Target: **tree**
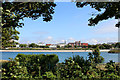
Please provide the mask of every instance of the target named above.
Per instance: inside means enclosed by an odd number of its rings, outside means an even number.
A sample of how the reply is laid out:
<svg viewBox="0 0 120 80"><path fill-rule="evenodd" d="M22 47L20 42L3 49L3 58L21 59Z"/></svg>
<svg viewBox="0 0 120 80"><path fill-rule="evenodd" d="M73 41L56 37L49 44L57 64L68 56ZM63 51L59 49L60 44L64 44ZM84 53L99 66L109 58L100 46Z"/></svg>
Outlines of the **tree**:
<svg viewBox="0 0 120 80"><path fill-rule="evenodd" d="M75 63L79 63L77 64L82 68L81 71L85 73L88 71L89 67L91 64L89 61L89 60L83 58L82 56L76 55L77 56L73 56L73 60Z"/></svg>
<svg viewBox="0 0 120 80"><path fill-rule="evenodd" d="M73 46L70 45L65 45L65 48L69 48Z"/></svg>
<svg viewBox="0 0 120 80"><path fill-rule="evenodd" d="M119 42L115 44L116 49L117 48L120 48L120 42Z"/></svg>
<svg viewBox="0 0 120 80"><path fill-rule="evenodd" d="M3 48L8 47L9 47L13 44L14 44L15 41L13 40L18 40L19 39L18 34L21 34L15 29L12 28L14 27L5 27L7 28L2 28L2 46Z"/></svg>
<svg viewBox="0 0 120 80"><path fill-rule="evenodd" d="M76 48L79 46L75 45L73 46Z"/></svg>
<svg viewBox="0 0 120 80"><path fill-rule="evenodd" d="M27 47L27 44L21 44L18 46L23 47Z"/></svg>
<svg viewBox="0 0 120 80"><path fill-rule="evenodd" d="M19 38L17 34L21 34L15 29L23 26L24 26L24 23L21 21L24 20L24 18L32 18L34 20L39 19L37 18L41 17L44 19L42 20L47 22L52 20L52 15L54 12L54 7L57 5L52 2L2 2L2 8L1 6L2 16L2 25L1 23L2 27L2 44L4 48L11 45L9 41L12 39L16 40L20 39Z"/></svg>
<svg viewBox="0 0 120 80"><path fill-rule="evenodd" d="M88 45L88 48L95 48L99 45L95 44L97 45Z"/></svg>
<svg viewBox="0 0 120 80"><path fill-rule="evenodd" d="M106 48L102 45L100 45L99 47L100 49L104 49Z"/></svg>
<svg viewBox="0 0 120 80"><path fill-rule="evenodd" d="M108 71L111 72L115 72L116 68L115 62L114 62L111 60L106 64L105 69L106 67Z"/></svg>
<svg viewBox="0 0 120 80"><path fill-rule="evenodd" d="M28 45L30 46L28 47L32 47L33 48L38 46L34 43L32 43Z"/></svg>
<svg viewBox="0 0 120 80"><path fill-rule="evenodd" d="M112 48L112 45L107 44L103 43L105 44L101 44L103 45L105 49L109 49Z"/></svg>
<svg viewBox="0 0 120 80"><path fill-rule="evenodd" d="M38 19L39 17L43 17L43 21L47 21L45 22L51 21L52 17L52 15L54 12L54 7L57 5L52 2L3 2L2 5L2 27L11 27L11 26L15 28L16 27L21 27L25 24L19 21L22 20L24 20L24 18L32 18L34 20Z"/></svg>
<svg viewBox="0 0 120 80"><path fill-rule="evenodd" d="M120 7L120 2L77 2L76 5L78 8L83 8L84 6L88 6L89 5L96 10L102 13L98 13L94 18L94 14L92 14L92 17L88 20L89 22L88 26L89 24L89 26L93 26L97 25L100 21L109 19L110 18L116 17L114 18L116 19L120 18L120 9L119 5ZM117 26L116 27L118 27L118 25L120 25L120 23L115 25ZM104 12L102 12L103 10L104 8Z"/></svg>
<svg viewBox="0 0 120 80"><path fill-rule="evenodd" d="M58 69L58 73L60 74L59 78L61 78L65 80L67 79L70 80L70 79L73 80L80 80L83 76L83 72L82 74L81 67L77 64L79 63L75 63L75 62L71 57L67 59L65 59L65 62L61 64L63 65L63 66L59 68ZM78 79L74 79L77 77L78 77Z"/></svg>
<svg viewBox="0 0 120 80"><path fill-rule="evenodd" d="M105 59L101 56L100 55L99 47L95 48L92 54L94 55L94 62L97 63L102 63L104 60Z"/></svg>
<svg viewBox="0 0 120 80"><path fill-rule="evenodd" d="M60 48L59 44L58 46L57 44L57 48Z"/></svg>
<svg viewBox="0 0 120 80"><path fill-rule="evenodd" d="M45 48L49 48L50 47L46 45Z"/></svg>
<svg viewBox="0 0 120 80"><path fill-rule="evenodd" d="M91 64L92 65L94 63L93 60L94 59L93 54L89 52L88 55L88 60Z"/></svg>
<svg viewBox="0 0 120 80"><path fill-rule="evenodd" d="M94 49L93 53L94 57L98 57L100 54L99 47L95 48L97 49Z"/></svg>

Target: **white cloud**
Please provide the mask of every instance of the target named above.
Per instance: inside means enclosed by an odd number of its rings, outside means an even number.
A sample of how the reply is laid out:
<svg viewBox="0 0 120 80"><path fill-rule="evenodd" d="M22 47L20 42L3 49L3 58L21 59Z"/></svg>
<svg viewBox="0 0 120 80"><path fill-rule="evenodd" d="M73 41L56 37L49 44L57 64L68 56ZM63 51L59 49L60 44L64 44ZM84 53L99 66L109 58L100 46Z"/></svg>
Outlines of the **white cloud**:
<svg viewBox="0 0 120 80"><path fill-rule="evenodd" d="M101 43L113 42L117 42L118 40L118 38L116 37L107 37L105 38L100 38L99 41Z"/></svg>
<svg viewBox="0 0 120 80"><path fill-rule="evenodd" d="M66 43L70 42L74 42L75 40L75 39L71 37L66 40L64 39L55 39L51 36L49 36L43 40L45 43L52 44L62 43L66 41L68 42ZM42 42L42 41L41 40L41 42Z"/></svg>
<svg viewBox="0 0 120 80"><path fill-rule="evenodd" d="M53 41L53 37L49 36L44 40L46 44L47 43L52 43Z"/></svg>
<svg viewBox="0 0 120 80"><path fill-rule="evenodd" d="M71 37L71 38L68 39L70 40L75 40L75 39Z"/></svg>
<svg viewBox="0 0 120 80"><path fill-rule="evenodd" d="M117 42L119 40L115 37L109 37L111 38L107 37L105 38L95 38L83 40L84 41L90 44L98 44L110 42Z"/></svg>
<svg viewBox="0 0 120 80"><path fill-rule="evenodd" d="M45 39L44 40L46 44L55 44L63 42L65 40L57 40L52 37L53 36L49 36Z"/></svg>
<svg viewBox="0 0 120 80"><path fill-rule="evenodd" d="M90 44L97 44L99 42L95 39L93 39L85 41Z"/></svg>
<svg viewBox="0 0 120 80"><path fill-rule="evenodd" d="M61 40L61 42L65 42L65 40Z"/></svg>
<svg viewBox="0 0 120 80"><path fill-rule="evenodd" d="M75 40L75 39L71 37L66 41L70 42L74 42Z"/></svg>
<svg viewBox="0 0 120 80"><path fill-rule="evenodd" d="M96 29L96 33L101 34L105 34L114 33L118 32L118 29L116 27L112 26L105 26L107 27L103 27L97 30Z"/></svg>
<svg viewBox="0 0 120 80"><path fill-rule="evenodd" d="M118 32L118 28L116 27L115 26L116 22L117 24L117 20L110 20L100 25L99 28L95 29L95 33L98 34L106 34L117 33Z"/></svg>
<svg viewBox="0 0 120 80"><path fill-rule="evenodd" d="M53 38L50 36L47 37L48 40L52 40Z"/></svg>

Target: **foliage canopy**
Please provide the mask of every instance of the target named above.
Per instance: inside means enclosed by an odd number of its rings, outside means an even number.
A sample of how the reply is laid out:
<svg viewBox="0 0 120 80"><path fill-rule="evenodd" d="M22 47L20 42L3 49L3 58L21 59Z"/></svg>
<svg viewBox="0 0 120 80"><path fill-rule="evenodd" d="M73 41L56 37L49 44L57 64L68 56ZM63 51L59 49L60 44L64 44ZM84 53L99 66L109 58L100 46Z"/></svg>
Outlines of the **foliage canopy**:
<svg viewBox="0 0 120 80"><path fill-rule="evenodd" d="M95 9L96 10L102 13L99 13L95 16L93 13L92 16L89 20L88 19L89 23L88 25L90 26L94 26L97 25L100 21L109 19L110 18L116 17L114 18L116 19L120 18L120 2L77 2L76 5L78 8L83 8L84 6L88 6L88 5ZM117 28L120 24L116 24L116 26ZM104 12L101 11L105 10L104 11ZM96 17L93 17L94 16Z"/></svg>
<svg viewBox="0 0 120 80"><path fill-rule="evenodd" d="M2 5L1 9L2 13L2 25L1 23L2 27L2 42L3 48L8 47L8 46L13 44L12 42L10 45L10 40L13 39L13 40L17 40L19 39L18 34L21 34L15 29L23 26L24 26L24 23L20 21L24 20L24 18L32 18L30 19L35 20L39 18L40 17L41 17L44 19L42 20L47 22L52 20L52 15L54 12L54 8L56 5L55 3L51 2L3 2Z"/></svg>

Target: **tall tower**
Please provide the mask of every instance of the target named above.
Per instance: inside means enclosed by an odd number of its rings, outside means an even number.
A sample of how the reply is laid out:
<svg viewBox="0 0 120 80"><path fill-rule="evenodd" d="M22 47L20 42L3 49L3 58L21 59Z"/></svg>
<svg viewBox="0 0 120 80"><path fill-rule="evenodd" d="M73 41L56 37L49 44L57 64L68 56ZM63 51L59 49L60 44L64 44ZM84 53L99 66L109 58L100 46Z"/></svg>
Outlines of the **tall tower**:
<svg viewBox="0 0 120 80"><path fill-rule="evenodd" d="M66 40L64 42L66 45Z"/></svg>

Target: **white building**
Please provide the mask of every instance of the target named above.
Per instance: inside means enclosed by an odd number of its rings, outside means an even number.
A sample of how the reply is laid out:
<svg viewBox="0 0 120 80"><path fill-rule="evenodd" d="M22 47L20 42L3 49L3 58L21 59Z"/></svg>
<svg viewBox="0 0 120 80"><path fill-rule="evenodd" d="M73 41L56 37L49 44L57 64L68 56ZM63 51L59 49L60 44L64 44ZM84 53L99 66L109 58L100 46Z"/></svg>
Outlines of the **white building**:
<svg viewBox="0 0 120 80"><path fill-rule="evenodd" d="M53 44L48 47L50 48L57 48L57 45L55 44Z"/></svg>
<svg viewBox="0 0 120 80"><path fill-rule="evenodd" d="M18 45L17 43L16 48L19 48L19 44Z"/></svg>
<svg viewBox="0 0 120 80"><path fill-rule="evenodd" d="M67 45L64 43L59 43L58 45L61 47L65 47Z"/></svg>
<svg viewBox="0 0 120 80"><path fill-rule="evenodd" d="M42 46L46 46L47 45L42 42L40 42L36 45Z"/></svg>
<svg viewBox="0 0 120 80"><path fill-rule="evenodd" d="M116 42L107 42L107 44L112 45L112 44L116 44Z"/></svg>
<svg viewBox="0 0 120 80"><path fill-rule="evenodd" d="M58 43L57 45L61 47L65 47L66 45L66 41L63 42L65 43Z"/></svg>

